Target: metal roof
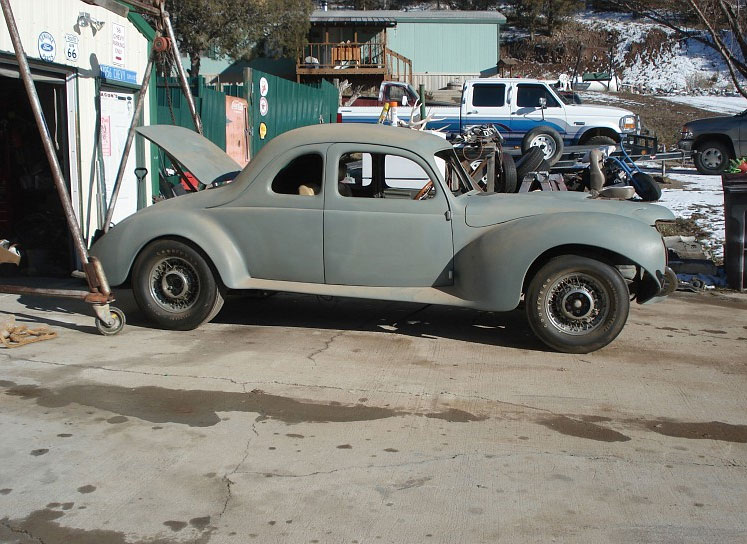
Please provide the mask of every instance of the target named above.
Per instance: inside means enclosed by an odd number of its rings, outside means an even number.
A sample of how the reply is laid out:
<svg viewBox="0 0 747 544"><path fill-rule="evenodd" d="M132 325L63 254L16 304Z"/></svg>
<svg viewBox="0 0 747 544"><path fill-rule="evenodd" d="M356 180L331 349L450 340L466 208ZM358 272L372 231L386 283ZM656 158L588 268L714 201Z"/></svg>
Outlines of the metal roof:
<svg viewBox="0 0 747 544"><path fill-rule="evenodd" d="M399 22L436 22L447 24L467 23L472 24L502 24L506 22L505 16L497 11L430 10L414 11L374 10L316 10L311 14L311 24L318 24L384 26L395 26Z"/></svg>

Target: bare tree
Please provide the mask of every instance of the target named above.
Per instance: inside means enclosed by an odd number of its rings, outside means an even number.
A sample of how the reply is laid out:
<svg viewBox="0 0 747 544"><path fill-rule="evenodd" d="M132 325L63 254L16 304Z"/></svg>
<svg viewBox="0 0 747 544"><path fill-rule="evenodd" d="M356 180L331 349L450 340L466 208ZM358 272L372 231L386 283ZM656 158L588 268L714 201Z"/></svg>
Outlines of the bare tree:
<svg viewBox="0 0 747 544"><path fill-rule="evenodd" d="M747 2L743 0L675 0L657 4L636 0L608 0L608 4L638 16L644 17L671 29L680 37L694 39L718 52L723 59L738 92L747 99ZM687 27L687 21L696 21L704 30ZM733 44L727 44L724 32L730 32Z"/></svg>

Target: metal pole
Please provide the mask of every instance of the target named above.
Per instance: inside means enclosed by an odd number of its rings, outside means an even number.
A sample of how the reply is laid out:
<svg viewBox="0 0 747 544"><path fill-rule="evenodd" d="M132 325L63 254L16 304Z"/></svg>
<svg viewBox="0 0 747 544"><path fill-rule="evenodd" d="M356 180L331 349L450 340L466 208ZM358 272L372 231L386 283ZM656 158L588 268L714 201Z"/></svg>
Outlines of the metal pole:
<svg viewBox="0 0 747 544"><path fill-rule="evenodd" d="M29 98L30 103L40 134L46 155L49 162L53 179L60 199L79 259L83 265L89 264L89 258L75 214L72 206L71 201L49 131L42 110L38 95L35 88L27 59L23 47L15 20L8 0L0 0L8 29L19 66L19 72Z"/></svg>
<svg viewBox="0 0 747 544"><path fill-rule="evenodd" d="M187 79L186 73L182 64L175 36L168 12L164 9L164 3L161 3L161 13L168 36L171 42L171 50L173 53L182 91L186 98L195 126L197 132L202 135L203 131L201 120L196 110L194 101Z"/></svg>
<svg viewBox="0 0 747 544"><path fill-rule="evenodd" d="M111 198L107 208L106 217L103 226L103 230L105 233L109 230L115 209L116 204L127 164L127 162L134 138L136 127L143 108L145 95L148 89L156 53L154 49L152 49L145 71L141 88L138 93L137 99L134 111L118 171L115 181ZM156 33L156 38L160 37L160 33Z"/></svg>

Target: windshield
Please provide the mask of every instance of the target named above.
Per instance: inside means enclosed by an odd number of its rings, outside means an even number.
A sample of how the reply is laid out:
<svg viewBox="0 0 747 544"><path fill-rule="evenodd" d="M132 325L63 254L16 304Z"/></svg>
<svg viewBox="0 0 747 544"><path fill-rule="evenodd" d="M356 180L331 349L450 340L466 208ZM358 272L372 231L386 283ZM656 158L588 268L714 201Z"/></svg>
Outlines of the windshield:
<svg viewBox="0 0 747 544"><path fill-rule="evenodd" d="M436 157L444 161L445 163L443 174L448 187L455 196L460 196L469 192L479 189L466 174L453 149L446 150L436 153Z"/></svg>

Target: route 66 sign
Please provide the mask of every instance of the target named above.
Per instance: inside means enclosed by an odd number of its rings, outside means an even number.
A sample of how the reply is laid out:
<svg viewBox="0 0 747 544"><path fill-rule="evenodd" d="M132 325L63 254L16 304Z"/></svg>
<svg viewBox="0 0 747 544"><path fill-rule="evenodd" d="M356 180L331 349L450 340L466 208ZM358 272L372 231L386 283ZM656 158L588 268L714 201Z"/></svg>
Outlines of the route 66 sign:
<svg viewBox="0 0 747 544"><path fill-rule="evenodd" d="M56 54L56 44L53 36L49 32L43 31L38 38L38 50L40 58L45 61L50 62L54 61Z"/></svg>
<svg viewBox="0 0 747 544"><path fill-rule="evenodd" d="M65 34L65 42L64 51L66 60L70 62L77 63L79 56L79 50L78 45L79 41L78 37L72 34Z"/></svg>

